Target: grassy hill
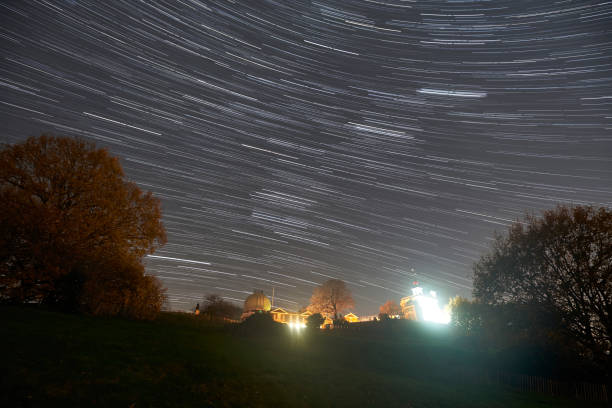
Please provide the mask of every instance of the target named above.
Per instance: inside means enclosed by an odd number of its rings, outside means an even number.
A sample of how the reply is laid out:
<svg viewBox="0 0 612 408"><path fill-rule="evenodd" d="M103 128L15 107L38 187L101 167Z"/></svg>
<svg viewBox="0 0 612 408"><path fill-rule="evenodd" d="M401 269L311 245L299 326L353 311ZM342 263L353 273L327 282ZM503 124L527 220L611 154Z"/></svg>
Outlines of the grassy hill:
<svg viewBox="0 0 612 408"><path fill-rule="evenodd" d="M337 332L333 333L276 331L262 335L249 334L231 327L214 326L191 315L164 313L156 321L148 322L96 318L48 311L33 307L0 307L0 332L2 371L0 375L0 407L61 407L76 406L101 407L399 407L585 407L586 402L556 399L545 395L522 393L496 386L478 384L469 380L465 374L480 369L479 354L470 355L448 343L446 334L422 328L422 332L398 330L382 337L360 336L359 332Z"/></svg>

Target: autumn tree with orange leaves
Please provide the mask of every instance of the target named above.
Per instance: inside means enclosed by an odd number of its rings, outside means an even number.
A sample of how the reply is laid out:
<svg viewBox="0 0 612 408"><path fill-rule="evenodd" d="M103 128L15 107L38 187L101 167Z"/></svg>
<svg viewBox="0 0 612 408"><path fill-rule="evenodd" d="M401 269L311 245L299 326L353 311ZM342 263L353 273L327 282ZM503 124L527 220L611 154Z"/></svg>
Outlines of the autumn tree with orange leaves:
<svg viewBox="0 0 612 408"><path fill-rule="evenodd" d="M393 300L388 300L388 301L379 307L380 315L393 316L401 315L402 310L400 306Z"/></svg>
<svg viewBox="0 0 612 408"><path fill-rule="evenodd" d="M152 253L167 240L161 220L160 201L149 192L144 193L133 183L127 181L118 159L110 155L106 149L99 149L92 143L65 137L43 135L29 138L25 142L9 146L0 151L0 265L0 301L19 303L32 302L54 304L88 311L95 314L123 314L138 317L151 317L151 311L159 310L164 297L160 284L153 277L145 276L141 260L144 255Z"/></svg>
<svg viewBox="0 0 612 408"><path fill-rule="evenodd" d="M337 279L331 279L313 290L308 309L311 313L320 313L325 316L333 317L334 319L338 319L338 315L344 311L353 307L354 307L354 301L351 293L344 281Z"/></svg>

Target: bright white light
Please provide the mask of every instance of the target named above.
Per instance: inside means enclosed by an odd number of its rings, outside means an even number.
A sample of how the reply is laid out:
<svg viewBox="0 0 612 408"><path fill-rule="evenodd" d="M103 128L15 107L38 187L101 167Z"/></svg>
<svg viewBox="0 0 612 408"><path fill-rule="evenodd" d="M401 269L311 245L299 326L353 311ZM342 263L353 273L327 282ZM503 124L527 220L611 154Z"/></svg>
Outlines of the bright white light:
<svg viewBox="0 0 612 408"><path fill-rule="evenodd" d="M297 322L291 322L287 325L293 330L301 330L301 329L306 327L307 326L303 323Z"/></svg>
<svg viewBox="0 0 612 408"><path fill-rule="evenodd" d="M413 297L414 296L423 295L423 289L420 287L414 287L416 288L412 288Z"/></svg>
<svg viewBox="0 0 612 408"><path fill-rule="evenodd" d="M418 306L421 312L423 320L443 324L449 324L451 319L449 312L440 308L434 291L429 292L432 296L422 295L423 291L420 287L411 289L413 290L413 299Z"/></svg>

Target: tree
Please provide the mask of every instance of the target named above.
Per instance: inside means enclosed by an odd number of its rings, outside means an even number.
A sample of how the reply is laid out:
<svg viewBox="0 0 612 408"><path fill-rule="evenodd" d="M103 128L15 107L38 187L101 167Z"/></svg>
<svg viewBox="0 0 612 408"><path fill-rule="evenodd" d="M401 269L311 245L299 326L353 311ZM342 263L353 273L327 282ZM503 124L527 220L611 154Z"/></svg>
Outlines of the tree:
<svg viewBox="0 0 612 408"><path fill-rule="evenodd" d="M320 313L324 315L333 316L334 320L338 318L338 314L350 308L354 307L354 302L351 293L342 280L334 279L330 279L320 286L315 288L311 297L308 310L313 313Z"/></svg>
<svg viewBox="0 0 612 408"><path fill-rule="evenodd" d="M83 283L76 294L79 301L78 307L85 312L100 316L111 316L118 315L140 319L153 319L161 309L166 300L165 289L161 287L159 280L152 276L145 275L143 265L135 260L110 259L95 264L95 270L88 271L88 278Z"/></svg>
<svg viewBox="0 0 612 408"><path fill-rule="evenodd" d="M450 299L448 306L450 310L451 318L451 325L459 329L465 334L472 334L479 333L483 328L484 311L480 304L476 302L460 296Z"/></svg>
<svg viewBox="0 0 612 408"><path fill-rule="evenodd" d="M0 300L16 302L63 303L75 301L80 304L86 300L75 292L83 289L84 282L101 273L103 268L132 269L130 276L140 275L131 284L137 281L149 290L159 286L138 267L142 257L165 243L166 237L161 220L160 202L150 193L144 193L133 183L127 181L117 158L111 156L106 149L97 149L93 143L62 137L43 135L29 138L25 142L6 147L0 151L0 254ZM118 277L126 274L118 272L117 276L105 280L117 283ZM117 268L117 262L125 262L122 268Z"/></svg>
<svg viewBox="0 0 612 408"><path fill-rule="evenodd" d="M387 322L391 320L391 319L388 314L384 313L379 313L378 317L378 321L381 322Z"/></svg>
<svg viewBox="0 0 612 408"><path fill-rule="evenodd" d="M402 310L400 306L393 300L388 300L387 302L380 306L379 313L379 315L386 315L390 317L393 316L401 315Z"/></svg>
<svg viewBox="0 0 612 408"><path fill-rule="evenodd" d="M204 302L203 313L211 319L226 319L237 320L241 317L242 310L241 308L225 300L217 294L211 294L206 297Z"/></svg>
<svg viewBox="0 0 612 408"><path fill-rule="evenodd" d="M474 270L474 295L480 301L492 304L509 304L528 305L531 310L538 310L561 319L564 333L577 343L583 356L604 364L608 363L611 346L612 320L612 211L605 208L559 206L553 210L545 211L541 217L527 216L523 222L516 222L510 228L507 236L496 236L491 252L480 259Z"/></svg>
<svg viewBox="0 0 612 408"><path fill-rule="evenodd" d="M276 322L271 314L267 312L258 312L250 315L237 327L238 332L247 335L268 337L269 338L274 338L285 333L288 326L284 324Z"/></svg>
<svg viewBox="0 0 612 408"><path fill-rule="evenodd" d="M325 318L320 314L322 313L316 313L312 314L306 318L306 324L308 328L318 328L325 322Z"/></svg>

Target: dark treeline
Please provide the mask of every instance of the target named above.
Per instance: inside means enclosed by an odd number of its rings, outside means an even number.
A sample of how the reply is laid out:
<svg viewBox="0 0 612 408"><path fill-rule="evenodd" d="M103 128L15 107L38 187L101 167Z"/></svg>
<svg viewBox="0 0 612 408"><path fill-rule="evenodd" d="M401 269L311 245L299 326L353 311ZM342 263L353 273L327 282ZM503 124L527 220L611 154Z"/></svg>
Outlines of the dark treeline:
<svg viewBox="0 0 612 408"><path fill-rule="evenodd" d="M230 302L225 300L220 296L216 294L212 294L205 297L202 307L198 309L202 317L211 320L227 321L234 322L240 319L243 309Z"/></svg>
<svg viewBox="0 0 612 408"><path fill-rule="evenodd" d="M0 150L0 303L35 303L100 315L120 315L137 318L155 318L165 300L164 290L157 279L145 274L142 259L164 244L166 239L159 200L127 180L117 158L89 143L68 138L43 135ZM612 369L612 211L606 208L560 206L539 216L529 216L513 224L506 235L496 235L491 251L483 256L474 268L474 301L455 297L451 303L453 322L448 334L463 351L473 349L488 364L533 374L610 383ZM308 311L337 318L341 312L354 306L354 301L344 282L332 279L314 290ZM386 319L370 324L349 324L341 319L338 327L368 335L394 336L411 325ZM240 319L241 309L218 296L209 296L202 304L201 314L211 319L234 321ZM382 316L398 315L399 307L391 301L380 309ZM320 326L323 316L318 315L309 321L310 328Z"/></svg>

